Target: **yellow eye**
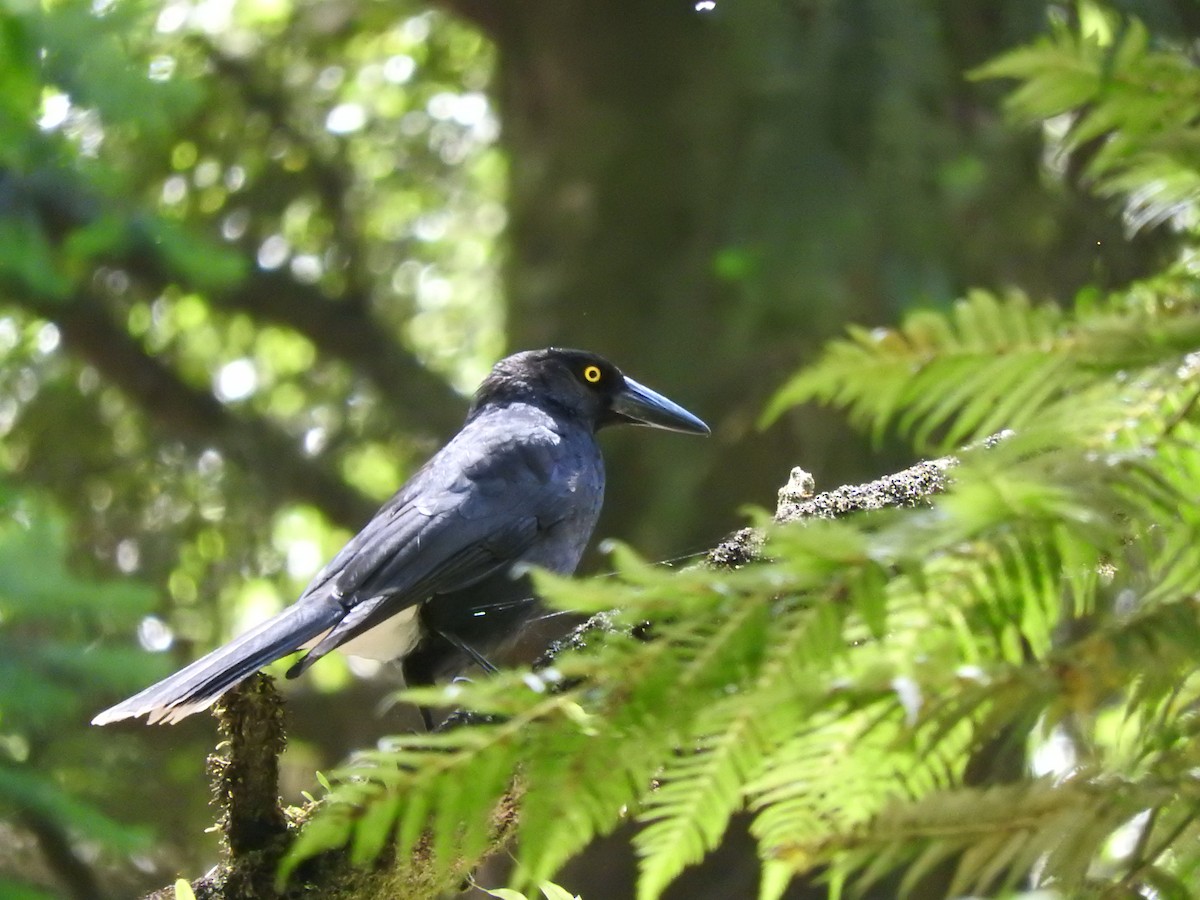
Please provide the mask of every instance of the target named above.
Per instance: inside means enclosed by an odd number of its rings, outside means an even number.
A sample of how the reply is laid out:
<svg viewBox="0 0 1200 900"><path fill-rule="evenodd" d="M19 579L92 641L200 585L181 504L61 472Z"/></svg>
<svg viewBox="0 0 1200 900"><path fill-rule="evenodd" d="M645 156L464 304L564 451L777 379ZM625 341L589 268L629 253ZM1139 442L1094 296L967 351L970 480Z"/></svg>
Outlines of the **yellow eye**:
<svg viewBox="0 0 1200 900"><path fill-rule="evenodd" d="M584 378L588 383L595 384L601 380L602 374L600 368L594 365L588 365L583 371Z"/></svg>

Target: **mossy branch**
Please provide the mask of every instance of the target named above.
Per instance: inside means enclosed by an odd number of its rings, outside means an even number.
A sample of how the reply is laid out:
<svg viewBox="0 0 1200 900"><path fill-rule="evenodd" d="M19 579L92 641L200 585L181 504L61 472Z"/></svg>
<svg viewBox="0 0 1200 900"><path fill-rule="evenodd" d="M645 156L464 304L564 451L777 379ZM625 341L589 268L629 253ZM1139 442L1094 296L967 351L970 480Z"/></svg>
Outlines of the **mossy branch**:
<svg viewBox="0 0 1200 900"><path fill-rule="evenodd" d="M402 866L385 853L369 869L351 865L347 851L332 850L306 862L279 893L275 886L278 863L318 804L292 809L283 809L278 796L278 759L287 741L283 701L271 678L261 673L229 693L215 710L221 742L209 762L219 826L223 836L223 861L211 871L190 883L197 900L299 900L317 897L362 900L378 897L434 898L455 887L471 868L467 860L453 878L432 877L432 868L421 865L422 847ZM865 484L848 485L814 496L811 476L799 468L793 469L788 482L781 488L775 518L778 522L837 517L868 509L917 505L946 488L946 472L958 463L954 456L931 460ZM708 558L711 565L732 568L755 560L761 552L763 537L756 529L742 529L711 549ZM537 666L547 665L562 652L585 646L590 634L613 627L601 613L549 648ZM507 802L494 812L494 837L486 855L503 849L516 821L515 806ZM145 900L175 900L174 888L166 887L148 896Z"/></svg>

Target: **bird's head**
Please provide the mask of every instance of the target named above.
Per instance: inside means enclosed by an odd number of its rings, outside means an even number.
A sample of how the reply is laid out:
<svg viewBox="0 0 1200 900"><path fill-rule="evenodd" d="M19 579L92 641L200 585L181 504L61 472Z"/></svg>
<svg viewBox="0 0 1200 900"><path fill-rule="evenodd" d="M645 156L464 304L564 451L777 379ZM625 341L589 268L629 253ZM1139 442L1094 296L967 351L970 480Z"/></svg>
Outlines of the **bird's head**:
<svg viewBox="0 0 1200 900"><path fill-rule="evenodd" d="M710 429L703 421L672 401L623 374L614 364L596 354L578 350L549 348L517 353L499 361L476 392L472 412L486 404L517 402L534 402L582 420L596 430L610 424L627 423L697 434L710 434Z"/></svg>

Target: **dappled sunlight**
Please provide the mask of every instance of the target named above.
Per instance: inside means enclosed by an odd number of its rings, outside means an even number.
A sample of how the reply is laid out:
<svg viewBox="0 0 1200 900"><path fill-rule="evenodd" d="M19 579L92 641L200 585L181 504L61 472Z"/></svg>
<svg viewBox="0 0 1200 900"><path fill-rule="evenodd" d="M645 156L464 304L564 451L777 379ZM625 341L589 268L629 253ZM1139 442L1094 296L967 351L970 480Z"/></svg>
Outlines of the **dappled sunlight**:
<svg viewBox="0 0 1200 900"><path fill-rule="evenodd" d="M1130 897L1184 896L1195 867L1195 663L1193 485L1200 207L1195 10L1156 0L1129 11L1092 0L1022 4L645 2L342 0L59 0L9 4L0 18L0 845L0 894L131 897L210 870L219 855L203 766L217 739L203 715L171 729L89 728L95 713L280 612L464 421L475 390L499 357L528 347L581 346L603 352L710 422L712 441L655 441L605 428L606 509L580 567L608 578L543 579L553 607L511 659L535 658L579 610L601 613L596 629L542 670L502 671L412 695L422 704L473 703L485 722L419 735L395 665L335 654L298 680L277 661L291 744L281 791L298 803L347 757L322 850L350 835L355 858L433 828L418 857L454 886L503 833L520 876L548 877L594 833L637 830L623 860L601 847L603 877L572 885L587 900L653 900L668 887L697 900L779 896L821 868L837 891L928 897L1063 885L1085 877ZM906 506L769 532L739 532L739 569L688 568L801 464L832 497L929 454L953 461L953 491Z"/></svg>

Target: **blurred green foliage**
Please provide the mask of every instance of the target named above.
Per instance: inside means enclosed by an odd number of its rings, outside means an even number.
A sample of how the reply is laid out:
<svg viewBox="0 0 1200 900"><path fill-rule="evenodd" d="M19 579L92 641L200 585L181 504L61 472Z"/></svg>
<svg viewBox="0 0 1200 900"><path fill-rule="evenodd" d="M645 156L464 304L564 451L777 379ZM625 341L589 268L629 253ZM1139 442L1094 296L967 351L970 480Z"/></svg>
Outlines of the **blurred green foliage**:
<svg viewBox="0 0 1200 900"><path fill-rule="evenodd" d="M371 351L369 327L405 334L423 362L469 384L496 354L500 338L487 254L500 222L498 164L488 149L494 121L480 92L490 62L478 36L419 9L406 16L378 10L352 32L286 4L242 4L225 10L179 4L70 2L16 10L5 18L4 93L9 102L2 132L0 279L12 301L6 324L7 466L56 493L80 514L81 537L97 555L114 561L125 538L127 566L168 582L175 600L188 607L238 571L277 574L302 538L293 527L282 550L272 542L273 517L289 514L290 486L258 487L254 473L229 472L226 459L268 469L283 464L243 421L260 418L294 458L295 479L327 474L333 515L351 526L370 501L387 495L430 442L419 425L399 436L381 393L385 374L402 374L406 350L396 349L390 370L357 371L353 347L337 345L331 361L326 341L351 342L360 317L365 351ZM343 537L314 522L304 539L317 544L279 594L280 603ZM209 641L222 631L204 613L184 635ZM298 327L287 317L304 304L323 307ZM452 408L431 417L435 434L462 412ZM142 353L164 365L130 373ZM236 510L225 497L245 489ZM322 331L331 322L346 334Z"/></svg>
<svg viewBox="0 0 1200 900"><path fill-rule="evenodd" d="M618 546L615 576L581 581L543 573L538 584L555 606L606 615L581 648L558 654L550 667L411 692L418 703L458 705L482 721L440 734L400 735L335 772L329 796L290 852L283 875L322 850L347 845L354 860L371 862L394 840L399 865L452 874L494 848L490 813L502 804L517 804L514 881L522 887L555 874L596 836L633 821L639 864L636 897L657 900L684 871L718 849L738 813L748 816L762 866L758 897L778 900L797 878L820 881L831 897L1005 897L1035 887L1046 897L1196 898L1200 851L1197 651L1200 647L1200 285L1195 258L1200 229L1197 65L1181 46L1151 41L1145 29L1089 4L1083 17L979 70L981 76L1017 78L1009 108L1051 131L1062 154L1089 156L1083 171L1094 190L1119 198L1133 226L1164 222L1180 237L1180 257L1160 273L1108 294L1089 289L1061 308L977 288L946 311L915 310L895 329L852 328L780 391L767 415L816 399L837 407L870 434L898 432L924 453L955 454L946 491L856 516L775 524L760 516L766 540L759 560L732 570L700 565L674 572Z"/></svg>
<svg viewBox="0 0 1200 900"><path fill-rule="evenodd" d="M456 387L470 385L501 350L503 315L495 296L494 238L504 222L495 116L484 93L492 54L477 32L422 6L349 10L282 3L66 2L4 4L0 18L0 466L13 480L56 499L66 518L30 503L31 529L56 536L42 553L70 554L79 581L45 583L43 597L59 597L36 628L5 615L2 637L27 644L27 653L4 655L4 729L17 749L37 744L40 777L60 793L32 789L26 800L63 832L66 848L91 841L106 808L126 818L143 842L112 884L153 886L178 866L194 870L213 849L204 829L203 744L187 733L147 746L146 736L92 735L83 725L94 711L284 603L464 413ZM116 760L158 771L144 786L161 794L177 776L191 794L174 804L133 803ZM33 664L39 647L65 665L76 655L97 671L77 674L86 690ZM296 756L338 757L354 739L351 732L305 741L302 729ZM156 586L126 595L93 585L102 573ZM175 851L144 853L150 825L175 834ZM35 736L16 715L21 698L46 717ZM335 662L312 681L328 688L345 682L345 663ZM0 868L24 872L39 844L24 843L27 861L6 858ZM84 766L103 747L116 769ZM87 612L90 632L70 618Z"/></svg>
<svg viewBox="0 0 1200 900"><path fill-rule="evenodd" d="M126 761L113 751L111 740L85 725L93 709L114 693L128 692L151 678L164 674L164 659L146 654L126 640L153 607L153 590L136 581L80 577L67 569L66 522L62 514L36 495L19 491L6 479L0 485L0 815L29 828L45 842L56 836L96 843L106 851L126 854L147 849L151 834L138 823L119 823L104 812L105 798L136 774L121 770Z"/></svg>

